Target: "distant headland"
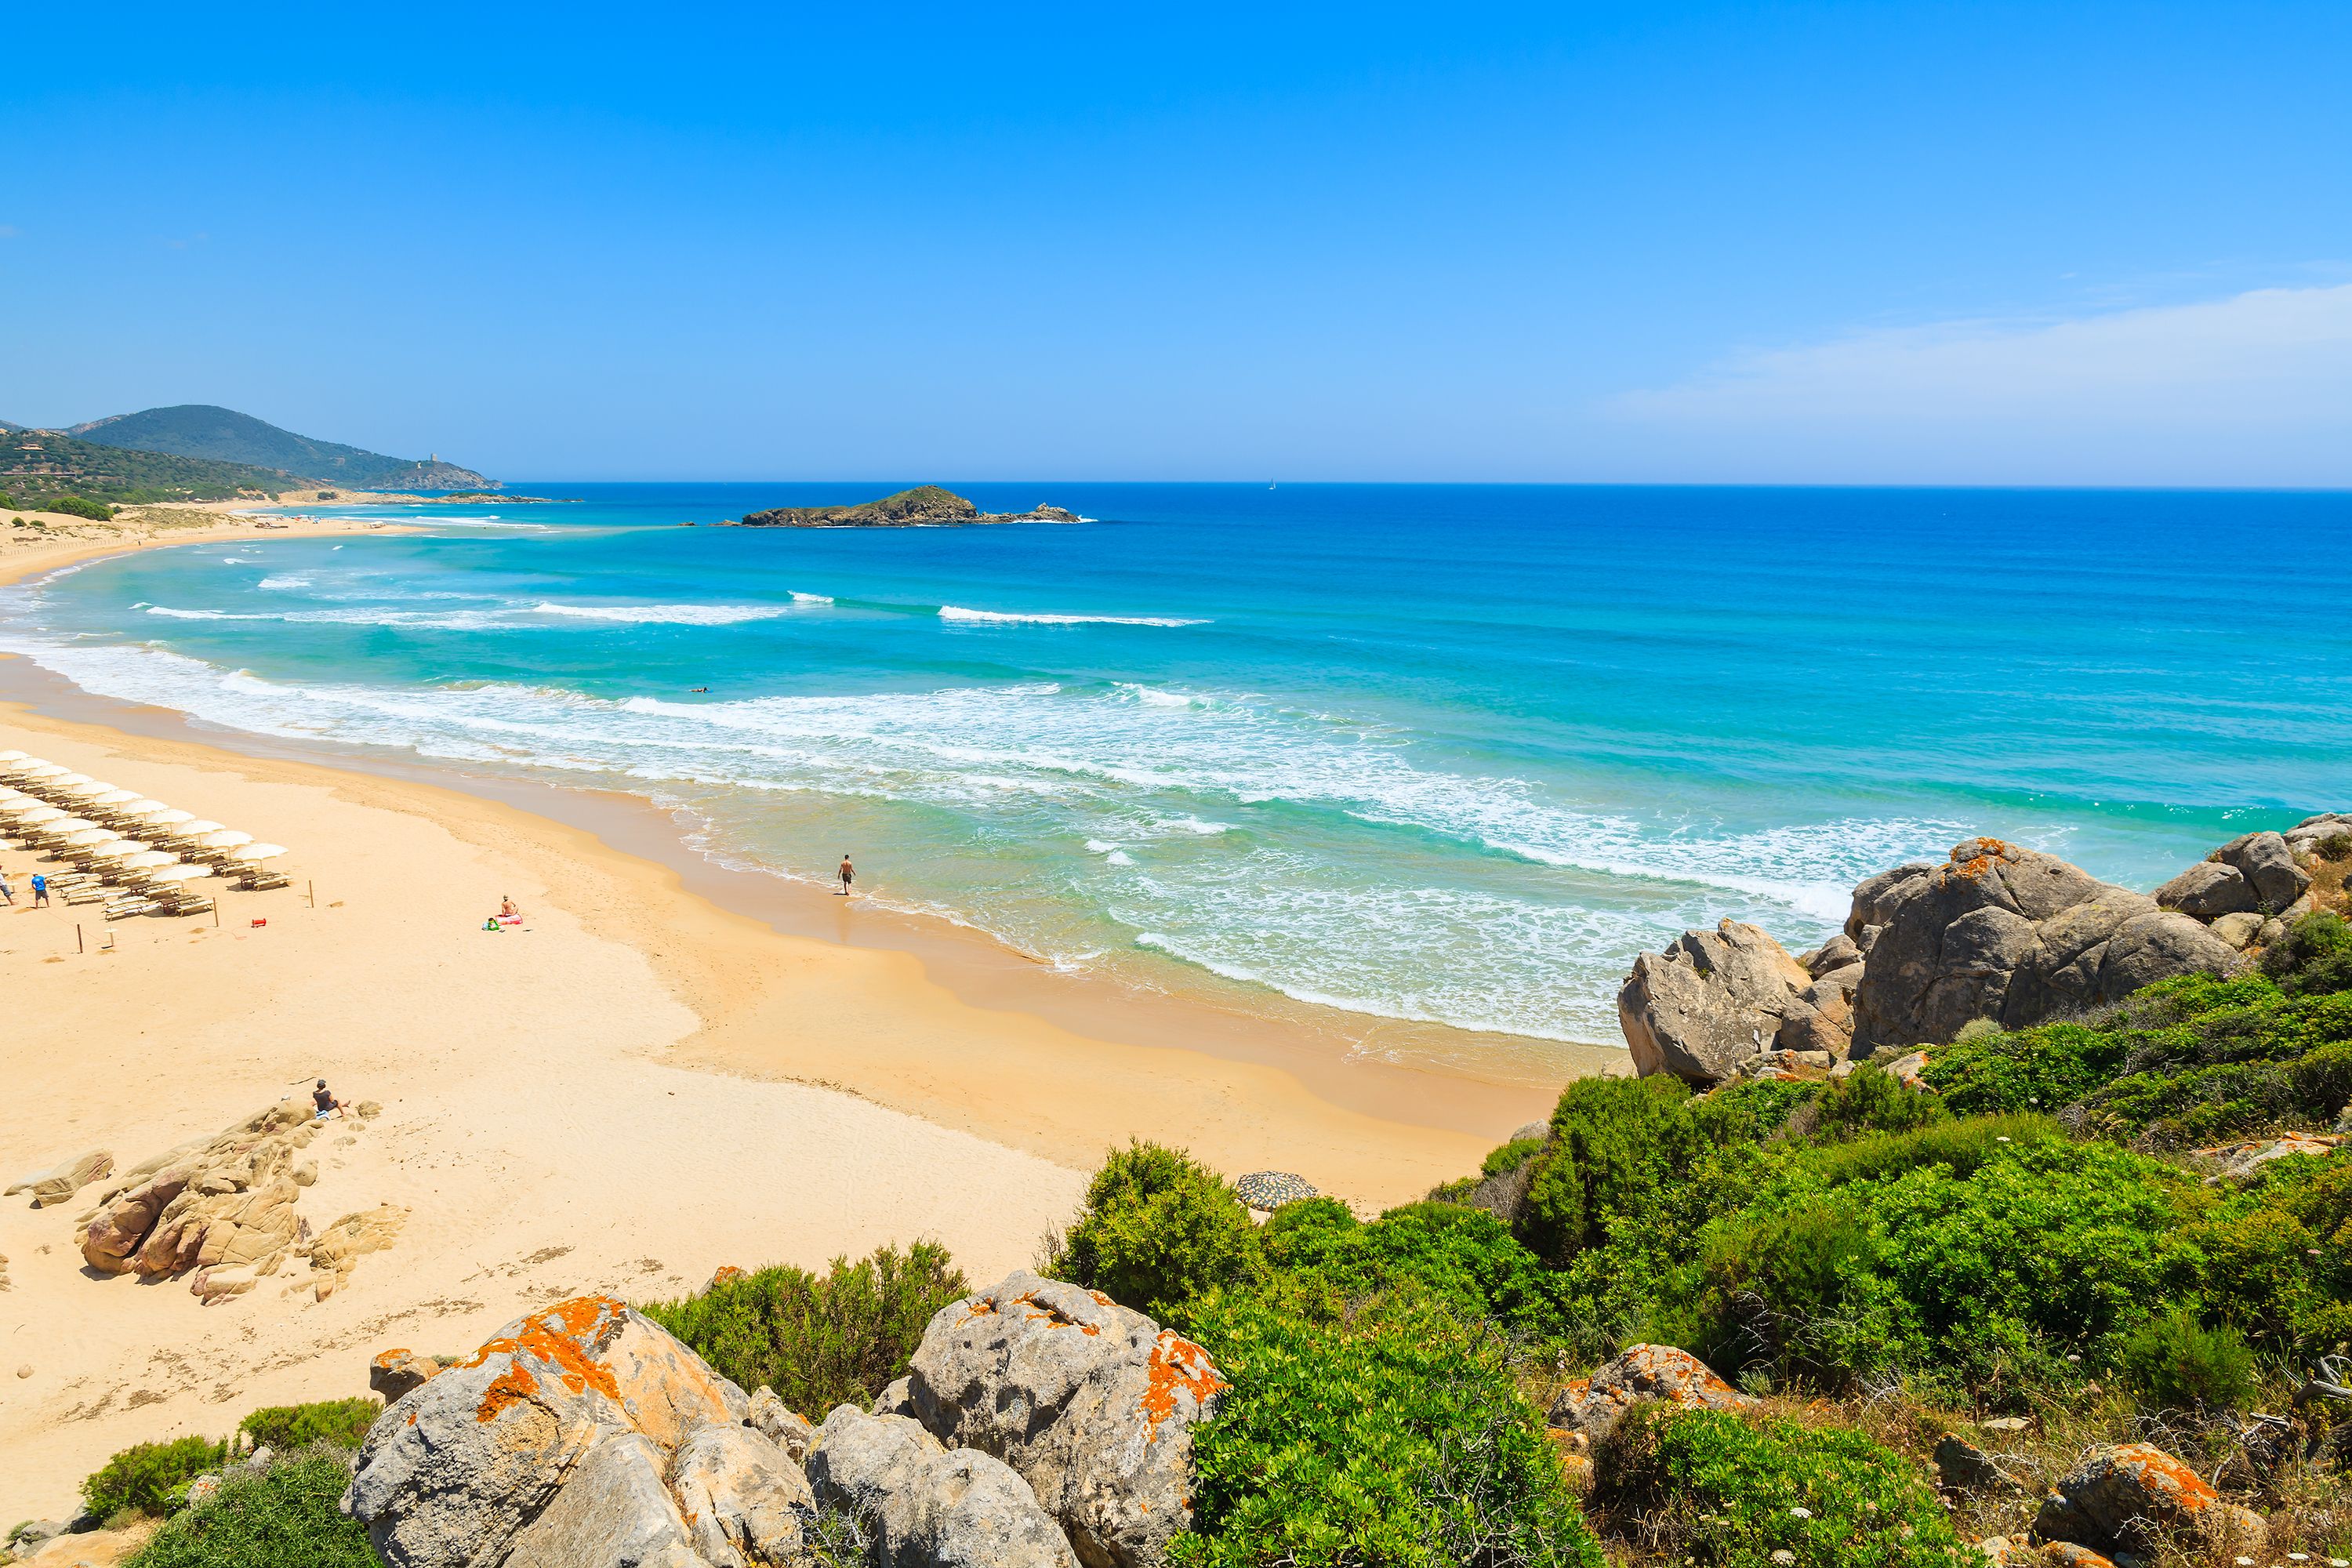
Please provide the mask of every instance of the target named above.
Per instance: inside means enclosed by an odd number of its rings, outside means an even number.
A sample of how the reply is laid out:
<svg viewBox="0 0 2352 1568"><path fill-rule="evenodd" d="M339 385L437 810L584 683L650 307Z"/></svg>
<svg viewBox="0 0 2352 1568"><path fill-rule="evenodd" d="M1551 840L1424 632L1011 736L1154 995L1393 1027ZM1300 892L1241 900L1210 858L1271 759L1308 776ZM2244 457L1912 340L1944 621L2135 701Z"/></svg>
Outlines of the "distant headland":
<svg viewBox="0 0 2352 1568"><path fill-rule="evenodd" d="M1045 505L1024 513L982 513L973 502L936 485L925 485L857 505L809 508L779 508L749 513L730 526L813 528L915 527L1031 522L1074 523L1088 521L1066 510Z"/></svg>

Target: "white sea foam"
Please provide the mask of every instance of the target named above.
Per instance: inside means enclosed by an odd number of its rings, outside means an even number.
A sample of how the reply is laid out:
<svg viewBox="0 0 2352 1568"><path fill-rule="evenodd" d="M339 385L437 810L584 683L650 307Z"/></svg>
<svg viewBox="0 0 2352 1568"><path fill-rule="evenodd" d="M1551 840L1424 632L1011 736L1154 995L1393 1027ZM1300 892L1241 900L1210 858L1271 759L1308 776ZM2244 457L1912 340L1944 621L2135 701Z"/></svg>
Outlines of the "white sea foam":
<svg viewBox="0 0 2352 1568"><path fill-rule="evenodd" d="M262 590L283 591L305 588L311 585L311 579L298 575L273 575L263 578L257 586Z"/></svg>
<svg viewBox="0 0 2352 1568"><path fill-rule="evenodd" d="M790 595L795 604L814 605L832 605L835 601L832 595L794 591Z"/></svg>
<svg viewBox="0 0 2352 1568"><path fill-rule="evenodd" d="M584 605L543 602L531 605L530 614L629 624L656 624L719 626L776 617L787 613L781 605Z"/></svg>
<svg viewBox="0 0 2352 1568"><path fill-rule="evenodd" d="M1166 627L1177 627L1209 624L1206 620L1163 617L1001 612L968 608L946 605L937 612L941 620L951 623L995 625L1045 625L1049 626L1114 625Z"/></svg>
<svg viewBox="0 0 2352 1568"><path fill-rule="evenodd" d="M1559 1038L1612 1038L1612 992L1633 954L1722 914L1758 921L1795 946L1820 939L1843 917L1847 889L1864 873L1946 848L1961 832L1950 822L1857 817L1737 829L1706 821L1662 822L1578 806L1521 779L1449 770L1394 731L1234 694L1049 682L693 702L650 695L616 699L505 683L389 689L357 683L290 684L231 671L165 649L15 633L0 640L89 689L257 732L391 747L434 758L548 769L637 788L671 802L745 802L744 793L916 805L956 814L1024 854L1074 842L1128 874L1087 884L1128 940L1227 977L1366 1013ZM337 605L272 617L413 626L546 626L532 605L398 612ZM1099 922L1060 942L1032 931L1019 905L982 889L964 915L1051 958L1105 946ZM727 811L756 864L760 812ZM149 614L225 620L230 614L149 605Z"/></svg>

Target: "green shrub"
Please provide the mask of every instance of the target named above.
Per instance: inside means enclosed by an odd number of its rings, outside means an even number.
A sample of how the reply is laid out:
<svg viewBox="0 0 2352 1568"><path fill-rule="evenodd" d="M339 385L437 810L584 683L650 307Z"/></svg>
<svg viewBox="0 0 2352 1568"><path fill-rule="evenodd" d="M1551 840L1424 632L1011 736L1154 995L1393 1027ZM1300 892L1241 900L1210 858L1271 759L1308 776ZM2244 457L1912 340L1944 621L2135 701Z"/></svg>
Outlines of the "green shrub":
<svg viewBox="0 0 2352 1568"><path fill-rule="evenodd" d="M776 1266L714 1283L702 1293L678 1301L645 1304L638 1310L693 1348L722 1375L747 1389L771 1386L790 1408L817 1419L839 1403L868 1404L889 1382L903 1374L932 1314L969 1291L968 1283L943 1247L924 1240L903 1253L889 1246L854 1264L836 1257L824 1277L791 1266Z"/></svg>
<svg viewBox="0 0 2352 1568"><path fill-rule="evenodd" d="M1182 1568L1601 1568L1601 1552L1566 1488L1538 1415L1516 1389L1497 1335L1441 1302L1411 1293L1353 1301L1293 1277L1253 1294L1216 1293L1196 1304L1193 1330L1229 1383L1213 1416L1194 1429L1192 1530L1171 1543L1171 1561Z"/></svg>
<svg viewBox="0 0 2352 1568"><path fill-rule="evenodd" d="M1553 1136L1536 1159L1517 1227L1520 1239L1537 1255L1558 1266L1581 1249L1601 1245L1613 1218L1634 1212L1679 1182L1713 1142L1689 1108L1689 1089L1670 1076L1659 1075L1643 1079L1586 1078L1569 1085L1552 1116Z"/></svg>
<svg viewBox="0 0 2352 1568"><path fill-rule="evenodd" d="M1759 1079L1738 1081L1717 1089L1693 1103L1692 1113L1709 1138L1719 1146L1759 1141L1781 1130L1796 1108L1818 1098L1822 1086L1806 1081Z"/></svg>
<svg viewBox="0 0 2352 1568"><path fill-rule="evenodd" d="M1187 1152L1138 1141L1124 1151L1113 1151L1089 1184L1083 1206L1064 1244L1063 1264L1076 1282L1107 1293L1116 1300L1163 1320L1213 1288L1247 1283L1265 1272L1257 1228L1239 1199L1218 1175L1195 1163Z"/></svg>
<svg viewBox="0 0 2352 1568"><path fill-rule="evenodd" d="M1867 1133L1909 1131L1946 1119L1947 1112L1940 1096L1931 1090L1912 1090L1876 1062L1862 1062L1843 1079L1832 1080L1815 1100L1817 1131L1830 1141L1843 1141Z"/></svg>
<svg viewBox="0 0 2352 1568"><path fill-rule="evenodd" d="M2336 1351L2352 1339L2352 1155L2339 1150L2325 1158L2294 1157L2270 1163L2251 1184L2191 1226L2185 1237L2201 1260L2201 1298L2209 1317L2271 1352L2307 1357Z"/></svg>
<svg viewBox="0 0 2352 1568"><path fill-rule="evenodd" d="M1637 1406L1618 1423L1596 1456L1595 1501L1628 1527L1654 1536L1653 1550L1669 1561L1697 1561L1717 1568L1769 1568L1780 1552L1797 1568L1957 1568L1983 1559L1960 1542L1918 1466L1848 1427L1807 1427L1786 1418L1757 1417L1653 1403Z"/></svg>
<svg viewBox="0 0 2352 1568"><path fill-rule="evenodd" d="M1544 1147L1545 1138L1536 1137L1515 1140L1491 1152L1482 1163L1481 1174L1486 1178L1515 1173L1532 1159Z"/></svg>
<svg viewBox="0 0 2352 1568"><path fill-rule="evenodd" d="M61 495L46 501L40 510L98 521L110 521L114 515L114 509L102 502L73 495Z"/></svg>
<svg viewBox="0 0 2352 1568"><path fill-rule="evenodd" d="M2163 1315L2151 1318L2120 1342L2115 1360L2119 1376L2147 1407L2195 1411L2243 1408L2252 1399L2255 1384L2254 1357L2242 1336L2232 1328L2208 1329L2190 1308L2179 1306Z"/></svg>
<svg viewBox="0 0 2352 1568"><path fill-rule="evenodd" d="M356 1449L383 1406L372 1395L341 1400L257 1409L243 1419L238 1429L248 1436L255 1447L268 1447L278 1453L288 1453L321 1442L346 1449Z"/></svg>
<svg viewBox="0 0 2352 1568"><path fill-rule="evenodd" d="M1939 1121L1907 1131L1882 1134L1809 1153L1803 1162L1830 1185L1892 1177L1907 1171L1932 1166L1944 1167L1964 1179L1990 1159L2012 1153L2021 1148L2054 1140L2067 1141L2058 1123L2041 1115L2026 1114Z"/></svg>
<svg viewBox="0 0 2352 1568"><path fill-rule="evenodd" d="M337 1504L350 1479L349 1460L331 1448L314 1448L272 1463L261 1475L230 1472L212 1497L178 1513L126 1563L126 1568L377 1568L363 1526L341 1514Z"/></svg>
<svg viewBox="0 0 2352 1568"><path fill-rule="evenodd" d="M1556 1334L1559 1325L1553 1279L1502 1221L1486 1211L1441 1203L1423 1203L1391 1210L1371 1224L1359 1223L1344 1205L1325 1197L1284 1205L1264 1228L1266 1262L1277 1270L1303 1273L1350 1297L1375 1294L1411 1285L1454 1304L1467 1315L1493 1319L1515 1332L1541 1336Z"/></svg>
<svg viewBox="0 0 2352 1568"><path fill-rule="evenodd" d="M1900 1371L1981 1396L2079 1378L2067 1354L2095 1355L2110 1334L2136 1327L2149 1310L2194 1285L2199 1260L2180 1231L2208 1201L2189 1176L2109 1145L2048 1137L1987 1146L1964 1121L1811 1152L1788 1167L1740 1212L1715 1222L1705 1236L1696 1347L1714 1363L1845 1384ZM1907 1156L1858 1173L1853 1156L1875 1144ZM1963 1163L1918 1158L1935 1148L1969 1156Z"/></svg>
<svg viewBox="0 0 2352 1568"><path fill-rule="evenodd" d="M2332 910L2315 910L2302 917L2263 952L2262 969L2289 994L2323 994L2352 990L2352 926Z"/></svg>
<svg viewBox="0 0 2352 1568"><path fill-rule="evenodd" d="M102 1521L126 1511L161 1516L173 1505L175 1492L199 1475L219 1469L227 1460L230 1446L225 1442L189 1436L165 1442L142 1443L118 1452L81 1484L86 1510Z"/></svg>

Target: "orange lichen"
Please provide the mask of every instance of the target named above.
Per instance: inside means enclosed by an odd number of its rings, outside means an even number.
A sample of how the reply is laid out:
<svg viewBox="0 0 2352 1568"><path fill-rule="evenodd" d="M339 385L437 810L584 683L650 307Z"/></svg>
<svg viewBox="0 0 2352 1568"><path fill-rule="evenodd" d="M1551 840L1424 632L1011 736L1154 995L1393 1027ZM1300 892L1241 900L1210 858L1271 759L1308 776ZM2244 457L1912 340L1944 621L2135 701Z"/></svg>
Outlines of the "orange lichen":
<svg viewBox="0 0 2352 1568"><path fill-rule="evenodd" d="M2136 1474L2148 1491L2185 1512L2197 1512L2219 1500L2217 1492L2196 1471L2168 1453L2151 1445L2141 1443L2123 1446L2114 1452L2115 1464Z"/></svg>
<svg viewBox="0 0 2352 1568"><path fill-rule="evenodd" d="M617 1322L626 1305L613 1298L597 1296L573 1299L526 1318L516 1334L489 1340L456 1370L478 1368L496 1354L510 1356L510 1367L490 1384L478 1408L477 1421L488 1423L514 1405L538 1394L540 1385L529 1362L551 1367L563 1388L577 1395L592 1388L618 1403L618 1385L610 1370L596 1359L603 1348L589 1337L605 1324Z"/></svg>
<svg viewBox="0 0 2352 1568"><path fill-rule="evenodd" d="M1167 1329L1159 1333L1147 1364L1147 1382L1141 1405L1147 1423L1147 1441L1155 1441L1160 1426L1175 1415L1179 1390L1190 1394L1196 1405L1205 1405L1225 1384L1203 1348Z"/></svg>
<svg viewBox="0 0 2352 1568"><path fill-rule="evenodd" d="M749 1278L748 1272L739 1266L725 1265L719 1268L710 1279L707 1289L714 1289Z"/></svg>
<svg viewBox="0 0 2352 1568"><path fill-rule="evenodd" d="M409 1349L403 1347L387 1350L374 1358L373 1364L380 1368L389 1371L399 1363L407 1359L413 1353Z"/></svg>

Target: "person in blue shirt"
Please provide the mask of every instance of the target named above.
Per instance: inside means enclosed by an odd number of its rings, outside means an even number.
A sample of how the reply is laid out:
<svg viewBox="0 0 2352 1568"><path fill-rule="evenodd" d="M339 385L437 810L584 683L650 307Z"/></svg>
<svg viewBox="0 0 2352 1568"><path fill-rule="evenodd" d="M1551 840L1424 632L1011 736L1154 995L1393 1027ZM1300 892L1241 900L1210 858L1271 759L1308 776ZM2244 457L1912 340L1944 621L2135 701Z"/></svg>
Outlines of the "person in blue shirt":
<svg viewBox="0 0 2352 1568"><path fill-rule="evenodd" d="M31 885L34 895L34 908L46 907L48 903L47 879L45 874L36 872L31 879Z"/></svg>

